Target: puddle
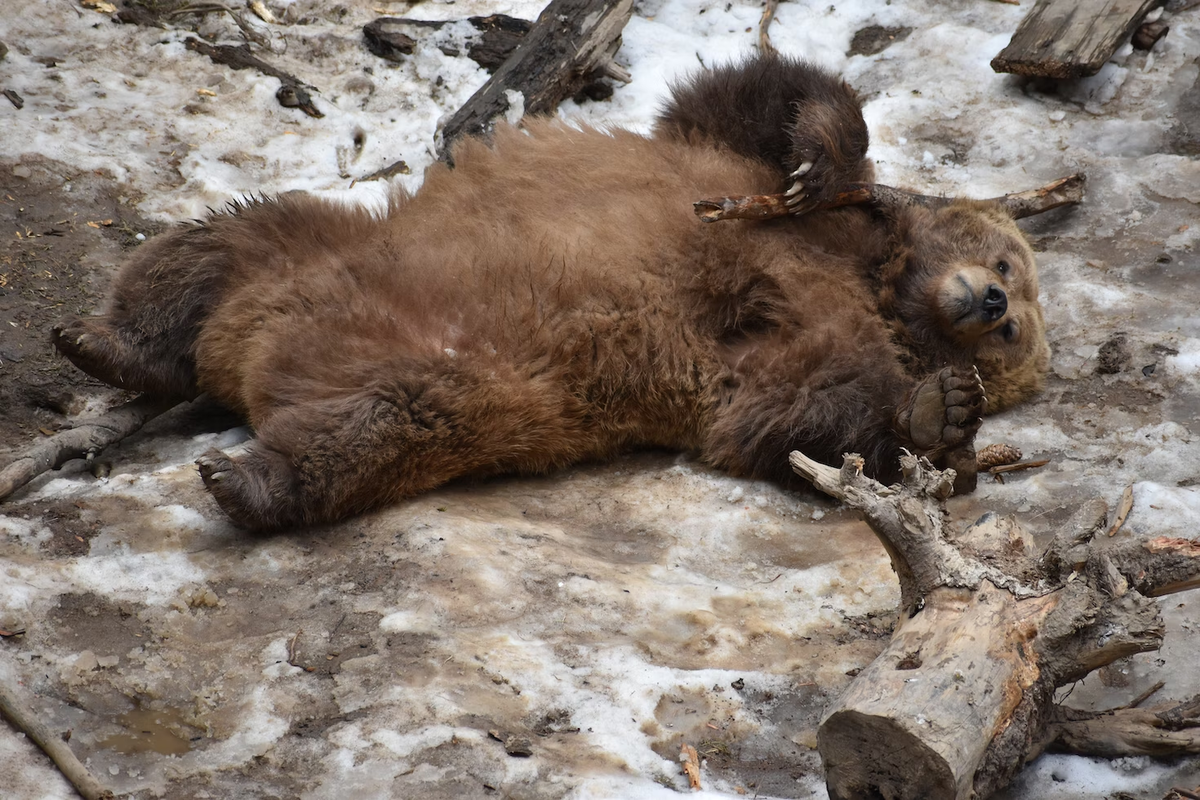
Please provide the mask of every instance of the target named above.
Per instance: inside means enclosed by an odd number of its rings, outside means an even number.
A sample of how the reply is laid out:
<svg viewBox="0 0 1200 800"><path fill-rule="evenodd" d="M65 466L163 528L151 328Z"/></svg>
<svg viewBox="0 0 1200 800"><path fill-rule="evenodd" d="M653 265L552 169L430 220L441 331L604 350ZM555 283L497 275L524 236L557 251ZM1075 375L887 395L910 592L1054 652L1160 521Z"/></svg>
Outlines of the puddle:
<svg viewBox="0 0 1200 800"><path fill-rule="evenodd" d="M101 747L125 754L134 754L151 752L167 755L183 755L191 750L191 740L179 734L179 730L189 731L194 730L183 721L182 713L175 709L156 710L146 709L137 709L120 716L116 722L126 728L126 732L115 734L100 741Z"/></svg>

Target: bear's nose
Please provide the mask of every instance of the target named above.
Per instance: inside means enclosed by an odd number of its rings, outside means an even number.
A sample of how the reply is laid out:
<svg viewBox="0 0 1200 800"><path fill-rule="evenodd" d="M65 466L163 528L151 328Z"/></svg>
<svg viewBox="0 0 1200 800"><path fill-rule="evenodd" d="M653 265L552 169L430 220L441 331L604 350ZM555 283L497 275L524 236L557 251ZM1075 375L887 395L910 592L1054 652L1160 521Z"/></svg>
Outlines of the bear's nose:
<svg viewBox="0 0 1200 800"><path fill-rule="evenodd" d="M989 322L998 320L1003 317L1007 310L1007 296L1003 289L993 284L988 286L984 293L982 303L982 310L985 320Z"/></svg>

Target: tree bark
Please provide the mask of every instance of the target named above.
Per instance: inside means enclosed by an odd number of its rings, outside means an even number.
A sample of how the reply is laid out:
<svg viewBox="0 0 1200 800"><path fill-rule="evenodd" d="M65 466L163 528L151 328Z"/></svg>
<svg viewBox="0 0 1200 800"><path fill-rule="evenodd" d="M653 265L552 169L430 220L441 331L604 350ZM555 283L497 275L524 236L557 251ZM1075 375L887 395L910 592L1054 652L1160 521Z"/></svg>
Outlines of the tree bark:
<svg viewBox="0 0 1200 800"><path fill-rule="evenodd" d="M926 460L907 455L901 459L903 483L887 488L861 474L858 456L848 455L840 471L792 452L792 468L823 491L860 510L887 550L901 585L900 621L885 651L862 672L828 712L818 731L818 749L825 764L828 790L832 800L881 796L898 800L985 798L1004 787L1025 763L1049 745L1098 753L1097 722L1085 730L1080 718L1065 721L1052 702L1056 689L1126 655L1158 649L1164 632L1155 596L1200 586L1200 541L1169 538L1091 542L1105 525L1107 506L1101 502L1087 503L1062 527L1044 553L1034 553L1032 538L1015 522L989 514L957 536L948 529L944 501L955 478L953 470L937 471ZM1193 753L1198 738L1180 722L1168 736L1147 717L1131 713L1118 715L1123 728L1106 739L1109 753ZM1194 722L1195 709L1185 703L1169 718Z"/></svg>

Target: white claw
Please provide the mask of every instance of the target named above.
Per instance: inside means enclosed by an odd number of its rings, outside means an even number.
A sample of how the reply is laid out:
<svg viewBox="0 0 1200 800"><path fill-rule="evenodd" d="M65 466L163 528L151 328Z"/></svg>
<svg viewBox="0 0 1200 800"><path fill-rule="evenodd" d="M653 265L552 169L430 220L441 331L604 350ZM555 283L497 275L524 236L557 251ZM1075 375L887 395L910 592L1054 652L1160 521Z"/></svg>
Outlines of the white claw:
<svg viewBox="0 0 1200 800"><path fill-rule="evenodd" d="M806 195L802 194L799 194L785 201L785 205L789 207L793 207L799 204L807 199Z"/></svg>
<svg viewBox="0 0 1200 800"><path fill-rule="evenodd" d="M81 334L75 341L75 345L77 346L81 345L83 341L86 336L86 334Z"/></svg>
<svg viewBox="0 0 1200 800"><path fill-rule="evenodd" d="M797 178L807 173L813 166L813 162L808 161L801 164L789 177Z"/></svg>
<svg viewBox="0 0 1200 800"><path fill-rule="evenodd" d="M229 475L228 471L218 471L209 475L209 480L214 483L218 483L225 479Z"/></svg>
<svg viewBox="0 0 1200 800"><path fill-rule="evenodd" d="M803 182L798 180L784 193L788 197L792 197L802 192L805 187Z"/></svg>

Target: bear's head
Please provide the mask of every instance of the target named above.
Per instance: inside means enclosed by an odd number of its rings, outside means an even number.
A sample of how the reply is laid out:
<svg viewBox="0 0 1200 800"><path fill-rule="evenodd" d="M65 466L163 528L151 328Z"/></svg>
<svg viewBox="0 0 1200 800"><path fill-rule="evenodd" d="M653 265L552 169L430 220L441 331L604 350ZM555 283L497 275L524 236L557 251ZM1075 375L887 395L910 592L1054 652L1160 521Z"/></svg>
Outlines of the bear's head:
<svg viewBox="0 0 1200 800"><path fill-rule="evenodd" d="M1009 213L996 204L982 201L956 201L940 209L908 208L900 220L902 253L894 262L887 288L893 313L905 326L915 357L932 368L943 364L974 365L979 369L988 396L988 411L1000 411L1041 391L1049 365L1050 355L1038 293L1037 265L1031 247Z"/></svg>

